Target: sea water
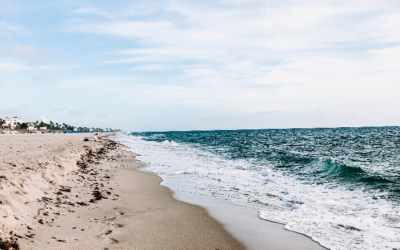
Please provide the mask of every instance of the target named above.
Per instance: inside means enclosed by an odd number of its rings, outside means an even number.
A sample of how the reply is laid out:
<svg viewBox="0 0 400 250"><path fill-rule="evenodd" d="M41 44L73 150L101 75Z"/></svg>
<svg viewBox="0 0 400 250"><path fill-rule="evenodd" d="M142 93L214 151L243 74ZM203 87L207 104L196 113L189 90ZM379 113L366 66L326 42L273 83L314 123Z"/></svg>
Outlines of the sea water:
<svg viewBox="0 0 400 250"><path fill-rule="evenodd" d="M163 184L174 190L202 194L216 197L235 203L259 209L259 218L284 224L286 229L307 235L324 246L331 249L400 249L400 127L388 127L374 128L363 128L292 129L272 130L200 131L178 132L157 132L135 133L117 136L113 139L131 148L132 151L141 154L137 158L140 162L152 164L145 170L163 177Z"/></svg>

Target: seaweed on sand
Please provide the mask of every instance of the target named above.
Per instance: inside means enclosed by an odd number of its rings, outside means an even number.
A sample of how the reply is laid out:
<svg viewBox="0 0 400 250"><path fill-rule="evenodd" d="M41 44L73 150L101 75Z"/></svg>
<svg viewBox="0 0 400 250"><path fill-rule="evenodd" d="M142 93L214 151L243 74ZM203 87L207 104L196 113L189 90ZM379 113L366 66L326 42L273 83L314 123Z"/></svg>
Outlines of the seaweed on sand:
<svg viewBox="0 0 400 250"><path fill-rule="evenodd" d="M4 239L0 238L0 249L5 250L20 250L20 246L19 246L18 242L12 239Z"/></svg>

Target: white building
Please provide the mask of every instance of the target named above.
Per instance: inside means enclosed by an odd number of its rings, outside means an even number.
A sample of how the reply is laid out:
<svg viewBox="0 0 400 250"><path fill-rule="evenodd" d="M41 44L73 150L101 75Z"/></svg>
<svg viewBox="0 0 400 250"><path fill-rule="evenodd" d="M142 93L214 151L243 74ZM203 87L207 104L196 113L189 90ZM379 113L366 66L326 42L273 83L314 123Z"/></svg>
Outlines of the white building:
<svg viewBox="0 0 400 250"><path fill-rule="evenodd" d="M42 117L41 120L43 123L50 124L51 123L51 119L47 119L44 117Z"/></svg>
<svg viewBox="0 0 400 250"><path fill-rule="evenodd" d="M27 131L30 133L36 132L37 130L37 124L34 122L29 122L25 123L27 124Z"/></svg>
<svg viewBox="0 0 400 250"><path fill-rule="evenodd" d="M22 124L22 120L17 117L0 117L0 120L3 128L8 128L15 129L15 127L17 126L17 122L18 123ZM3 122L4 120L4 124Z"/></svg>

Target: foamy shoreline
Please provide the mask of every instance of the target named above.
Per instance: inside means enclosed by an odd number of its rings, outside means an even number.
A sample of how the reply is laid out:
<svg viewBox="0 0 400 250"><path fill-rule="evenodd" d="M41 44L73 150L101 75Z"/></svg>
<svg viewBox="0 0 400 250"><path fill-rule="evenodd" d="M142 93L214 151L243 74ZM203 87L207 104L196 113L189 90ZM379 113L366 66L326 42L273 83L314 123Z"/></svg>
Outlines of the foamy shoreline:
<svg viewBox="0 0 400 250"><path fill-rule="evenodd" d="M225 229L245 245L247 249L283 249L287 250L294 249L313 249L317 250L328 249L314 241L308 236L284 229L284 224L277 223L260 219L258 215L258 210L250 207L242 206L210 196L193 193L188 190L185 192L181 189L177 192L175 188L180 185L171 185L170 179L167 174L158 174L153 171L146 170L156 168L158 166L147 165L139 170L159 176L163 180L162 185L172 190L174 194L175 199L205 208L212 217L224 225ZM112 138L125 144L119 137ZM126 145L129 151L135 151L129 147L129 142Z"/></svg>

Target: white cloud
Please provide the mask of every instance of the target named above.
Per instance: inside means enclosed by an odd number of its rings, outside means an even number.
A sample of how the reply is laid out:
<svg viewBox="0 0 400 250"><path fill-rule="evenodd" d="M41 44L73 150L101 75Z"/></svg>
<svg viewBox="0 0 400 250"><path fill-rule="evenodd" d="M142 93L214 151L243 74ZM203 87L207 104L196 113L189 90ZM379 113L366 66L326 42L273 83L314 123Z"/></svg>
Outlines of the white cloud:
<svg viewBox="0 0 400 250"><path fill-rule="evenodd" d="M10 62L0 62L0 70L25 70L30 69L29 67L23 64L14 63Z"/></svg>
<svg viewBox="0 0 400 250"><path fill-rule="evenodd" d="M20 67L20 69L31 68L49 69L53 67L53 60L47 56L44 52L32 46L17 45L10 47L0 47L0 55L2 58L3 63L10 65L19 65L24 64L26 67ZM17 69L17 67L14 68Z"/></svg>
<svg viewBox="0 0 400 250"><path fill-rule="evenodd" d="M98 9L91 7L88 7L84 8L80 8L72 11L73 13L80 14L86 14L97 15L107 17L112 17L112 15L104 11L102 11Z"/></svg>
<svg viewBox="0 0 400 250"><path fill-rule="evenodd" d="M17 31L21 28L18 26L14 25L4 22L0 22L0 35L5 35L10 33L10 31Z"/></svg>
<svg viewBox="0 0 400 250"><path fill-rule="evenodd" d="M146 64L148 65L144 65L137 67L133 68L133 70L140 71L165 71L171 68L166 64Z"/></svg>
<svg viewBox="0 0 400 250"><path fill-rule="evenodd" d="M4 28L1 28L0 26L0 35L4 35L8 34L8 30Z"/></svg>
<svg viewBox="0 0 400 250"><path fill-rule="evenodd" d="M59 84L63 87L67 88L86 89L94 89L92 90L101 89L107 91L111 90L116 87L134 83L135 82L135 78L129 77L125 77L103 76L99 76L97 77L86 78L78 79L74 79L66 81L63 81L63 82Z"/></svg>
<svg viewBox="0 0 400 250"><path fill-rule="evenodd" d="M4 22L0 22L0 28L4 28L8 30L11 30L16 31L20 30L20 26L15 25Z"/></svg>
<svg viewBox="0 0 400 250"><path fill-rule="evenodd" d="M44 75L40 75L42 76L38 76L31 78L36 81L43 82L54 81L54 79L52 77Z"/></svg>

